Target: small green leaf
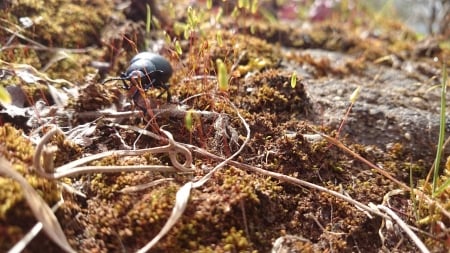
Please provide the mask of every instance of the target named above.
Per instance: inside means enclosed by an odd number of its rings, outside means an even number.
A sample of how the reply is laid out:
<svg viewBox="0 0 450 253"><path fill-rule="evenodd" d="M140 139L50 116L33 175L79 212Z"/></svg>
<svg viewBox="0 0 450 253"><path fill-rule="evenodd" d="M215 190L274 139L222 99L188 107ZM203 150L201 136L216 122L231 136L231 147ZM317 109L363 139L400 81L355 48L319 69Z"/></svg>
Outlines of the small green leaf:
<svg viewBox="0 0 450 253"><path fill-rule="evenodd" d="M171 38L169 34L165 31L163 33L164 35L165 41L168 45L171 41Z"/></svg>
<svg viewBox="0 0 450 253"><path fill-rule="evenodd" d="M183 52L180 44L179 40L176 40L175 43L175 49L178 55L182 55Z"/></svg>
<svg viewBox="0 0 450 253"><path fill-rule="evenodd" d="M226 66L222 60L221 59L217 59L216 62L218 74L216 75L218 75L217 80L218 78L218 87L219 91L223 91L224 92L228 91L229 86L228 83L228 75Z"/></svg>
<svg viewBox="0 0 450 253"><path fill-rule="evenodd" d="M147 34L150 33L151 21L152 19L151 14L151 10L149 5L147 3L146 5L147 14L146 21L146 32Z"/></svg>
<svg viewBox="0 0 450 253"><path fill-rule="evenodd" d="M220 31L218 33L217 31L216 38L217 42L219 47L222 47L223 43L222 35Z"/></svg>
<svg viewBox="0 0 450 253"><path fill-rule="evenodd" d="M221 18L222 18L223 13L223 9L221 6L217 12L217 14L215 18L216 22L220 23Z"/></svg>
<svg viewBox="0 0 450 253"><path fill-rule="evenodd" d="M193 128L193 112L194 111L190 110L188 111L187 112L185 118L185 126L188 131L191 132Z"/></svg>
<svg viewBox="0 0 450 253"><path fill-rule="evenodd" d="M4 104L11 104L12 100L10 95L8 91L2 86L0 86L0 102Z"/></svg>
<svg viewBox="0 0 450 253"><path fill-rule="evenodd" d="M253 0L251 4L250 11L253 15L254 14L257 12L258 8L258 0Z"/></svg>
<svg viewBox="0 0 450 253"><path fill-rule="evenodd" d="M291 77L291 79L290 83L292 88L294 89L296 87L297 81L297 74L298 73L294 72Z"/></svg>

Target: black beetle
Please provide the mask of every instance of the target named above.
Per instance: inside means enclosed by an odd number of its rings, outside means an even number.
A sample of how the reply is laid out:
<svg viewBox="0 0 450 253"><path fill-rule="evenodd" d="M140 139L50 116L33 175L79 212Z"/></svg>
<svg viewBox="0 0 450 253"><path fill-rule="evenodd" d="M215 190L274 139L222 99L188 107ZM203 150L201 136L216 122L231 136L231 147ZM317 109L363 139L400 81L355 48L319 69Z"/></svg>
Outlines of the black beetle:
<svg viewBox="0 0 450 253"><path fill-rule="evenodd" d="M167 101L170 102L171 98L168 82L173 72L172 66L168 60L162 56L158 54L149 52L143 52L137 54L131 59L130 64L126 71L121 74L119 78L113 78L103 81L103 84L110 81L115 80L122 80L124 85L124 89L128 89L132 88L124 81L135 79L139 80L144 90L154 87L163 89L164 91L158 95L158 98L166 92L167 92ZM133 95L133 99L137 96L138 92Z"/></svg>

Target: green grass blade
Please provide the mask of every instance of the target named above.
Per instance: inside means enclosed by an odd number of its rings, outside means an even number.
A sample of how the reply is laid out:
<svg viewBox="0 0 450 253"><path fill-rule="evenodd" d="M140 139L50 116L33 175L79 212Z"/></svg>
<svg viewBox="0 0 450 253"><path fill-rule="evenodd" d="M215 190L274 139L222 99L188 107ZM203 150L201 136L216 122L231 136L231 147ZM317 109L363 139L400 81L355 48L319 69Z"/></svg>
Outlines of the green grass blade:
<svg viewBox="0 0 450 253"><path fill-rule="evenodd" d="M434 197L438 194L437 191L437 184L439 176L439 170L441 158L445 136L445 128L446 116L445 118L446 101L447 75L447 71L445 63L444 65L443 63L442 76L441 102L440 124L439 137L437 150L435 163L434 170L432 186L433 191L432 196Z"/></svg>

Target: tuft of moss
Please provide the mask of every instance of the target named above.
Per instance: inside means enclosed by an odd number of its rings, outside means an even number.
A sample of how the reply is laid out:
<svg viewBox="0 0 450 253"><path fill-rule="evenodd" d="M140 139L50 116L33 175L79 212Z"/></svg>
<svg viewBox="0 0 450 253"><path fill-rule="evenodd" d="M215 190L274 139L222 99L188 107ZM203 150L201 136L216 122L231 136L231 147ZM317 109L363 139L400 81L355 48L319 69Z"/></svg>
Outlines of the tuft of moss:
<svg viewBox="0 0 450 253"><path fill-rule="evenodd" d="M8 124L0 126L0 138L3 142L0 146L0 155L3 156L13 164L13 168L19 172L50 206L57 202L60 197L60 192L55 181L50 181L36 175L31 169L34 150L31 142L23 136L23 132L14 128ZM5 252L11 248L17 241L21 239L36 222L34 216L24 198L20 185L12 179L4 177L0 177L0 223L3 231L5 231L0 238L0 251Z"/></svg>

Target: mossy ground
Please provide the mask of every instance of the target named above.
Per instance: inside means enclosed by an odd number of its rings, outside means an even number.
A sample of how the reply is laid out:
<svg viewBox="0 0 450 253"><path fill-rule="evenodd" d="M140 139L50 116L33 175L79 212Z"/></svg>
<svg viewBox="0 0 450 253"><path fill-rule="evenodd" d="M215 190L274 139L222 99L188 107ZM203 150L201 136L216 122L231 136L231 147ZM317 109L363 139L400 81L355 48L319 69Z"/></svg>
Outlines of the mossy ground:
<svg viewBox="0 0 450 253"><path fill-rule="evenodd" d="M235 104L250 126L251 139L236 161L294 177L344 193L365 204L381 202L386 194L399 186L373 171L366 165L323 140L310 141L307 137L315 129L336 136L336 127L317 123L320 115L316 102L308 93L308 83L364 76L374 61L392 55L380 64L395 69L393 59L397 57L429 65L428 70L439 69L442 62L433 61L433 57L450 61L450 50L441 47L423 50L416 35L394 22L377 23L366 16L366 12L342 13L323 23L313 23L300 27L270 22L258 15L244 10L232 17L225 15L219 24L206 25L217 13L203 9L199 24L191 29L188 40L174 28L178 22L188 22L187 3L160 1L161 5L174 7L162 12L170 22L165 34L153 27L150 36L145 33L145 16L133 16L133 21L126 18L126 13L114 8L113 1L61 1L26 1L18 6L14 3L1 12L1 27L17 29L22 35L45 46L33 45L14 37L11 44L29 46L4 48L0 52L3 61L11 63L29 64L55 78L65 79L82 88L78 97L70 98L66 111L72 116L65 126L74 126L87 122L87 118L76 118L78 113L108 108L113 105L120 109L121 101L129 99L118 83L99 84L107 76L116 76L127 67L127 62L136 52L145 50L144 45L166 41L159 52L172 62L175 71L170 83L175 103L200 93L206 94L186 102L196 110L228 114L227 132L218 134L216 118L195 118L192 132L187 130L184 120L176 117L157 117L149 130L165 125L177 141L192 144L222 156L227 156L236 151L242 141L245 131L234 110L217 94L215 82L207 76L216 76L216 59L222 59L229 68L230 84L227 96ZM214 175L206 185L192 192L188 206L181 219L151 252L269 252L277 237L293 235L307 239L294 241L289 246L292 252L354 251L375 252L384 248L378 233L382 218L371 218L347 202L330 195L249 172L237 167L227 166ZM188 175L142 172L82 175L64 180L87 194L85 198L63 191L65 203L56 214L72 247L81 252L132 252L144 245L158 233L170 215L179 186L192 179L203 175L216 164L213 160L195 155L196 172ZM0 151L43 197L50 205L57 201L61 192L56 182L39 178L31 171L34 146L21 134L28 134L32 129L16 118L0 116ZM414 160L402 143L393 141L389 149L353 143L344 136L340 139L357 153L386 170L402 182L409 183L409 169L413 168L414 181L425 178L432 156ZM26 233L35 221L24 201L19 186L3 176L0 180L0 250L7 250ZM55 164L61 165L85 155L133 144L138 135L132 131L110 127L108 118L99 121L90 146L82 148L59 137L52 141L60 147ZM24 84L17 78L1 80L1 86L19 85L30 100L24 106L33 106L33 101L44 99L52 104L45 84ZM99 161L96 165L113 165L170 164L167 155L149 155L131 158L110 157ZM43 233L29 245L29 252L60 252ZM136 193L126 194L119 191L126 186L140 184L171 176L173 180ZM316 49L353 56L346 60L315 57L313 53L297 54L305 49ZM395 204L413 226L413 207L408 203L409 195L396 198ZM431 249L438 251L448 247L448 238L434 240L421 234ZM144 136L135 144L139 148L159 146L164 143ZM149 90L147 95L158 108L165 108L165 98L153 99L161 91ZM119 122L144 128L146 123L143 119L132 117ZM392 249L403 236L392 232L384 243ZM19 27L19 17L31 17L35 25L28 30ZM400 253L417 250L410 241L406 240L396 248ZM421 208L421 218L433 214L433 210ZM12 33L2 28L0 38L11 38ZM234 132L238 133L237 144L227 136ZM63 56L45 68L59 52L64 52ZM179 41L183 54L177 55L175 41ZM299 72L294 86L291 80L293 71ZM431 223L426 223L421 229L437 228ZM97 67L93 62L105 62L108 67ZM442 220L448 227L449 222L443 215ZM80 49L65 51L61 48Z"/></svg>

